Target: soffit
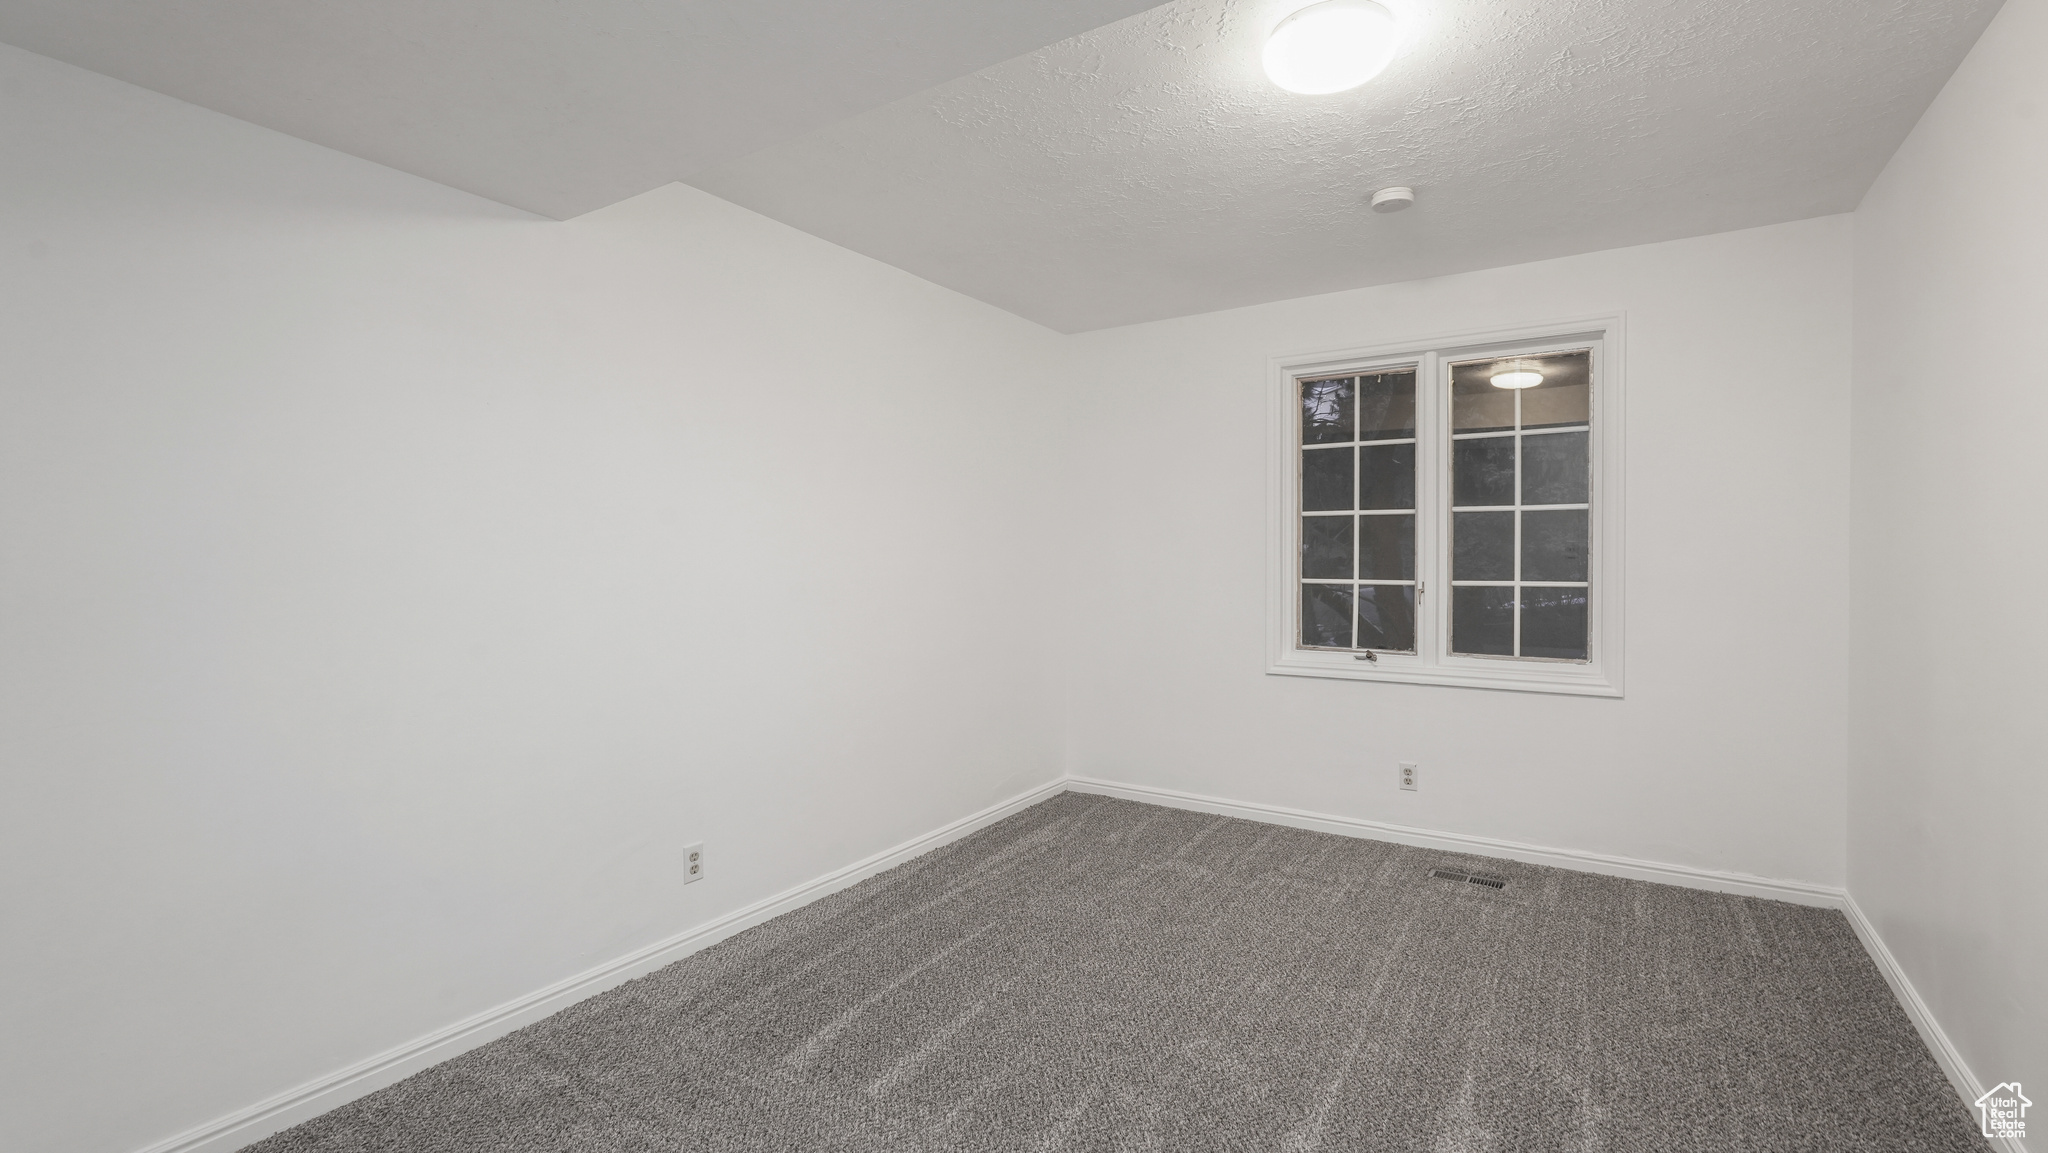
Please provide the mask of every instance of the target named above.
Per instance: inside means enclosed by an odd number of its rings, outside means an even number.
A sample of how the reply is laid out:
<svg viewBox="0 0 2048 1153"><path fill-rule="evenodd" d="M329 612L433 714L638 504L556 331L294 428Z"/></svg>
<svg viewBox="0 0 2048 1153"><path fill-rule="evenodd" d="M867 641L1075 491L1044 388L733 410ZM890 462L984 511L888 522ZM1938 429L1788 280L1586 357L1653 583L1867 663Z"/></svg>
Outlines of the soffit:
<svg viewBox="0 0 2048 1153"><path fill-rule="evenodd" d="M0 6L1 41L539 214L564 219L697 174L710 166L1142 10L1152 0L780 0L346 0L9 0Z"/></svg>

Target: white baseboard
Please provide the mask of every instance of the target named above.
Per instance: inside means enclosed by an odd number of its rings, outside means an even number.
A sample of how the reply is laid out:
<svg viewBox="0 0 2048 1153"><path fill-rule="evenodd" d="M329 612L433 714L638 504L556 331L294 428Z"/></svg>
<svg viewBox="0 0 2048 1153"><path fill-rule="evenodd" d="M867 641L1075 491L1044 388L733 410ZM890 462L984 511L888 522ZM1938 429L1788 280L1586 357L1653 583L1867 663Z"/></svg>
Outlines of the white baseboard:
<svg viewBox="0 0 2048 1153"><path fill-rule="evenodd" d="M1939 1065L1972 1114L1976 1116L1975 1102L1986 1089L1967 1065L1878 933L1875 926L1852 896L1843 909L1854 930ZM2024 1142L2009 1138L1990 1138L1991 1146L2006 1153L2026 1153Z"/></svg>
<svg viewBox="0 0 2048 1153"><path fill-rule="evenodd" d="M1845 908L1848 894L1840 888L1529 844L1473 835L1443 832L1270 805L1242 802L1167 789L1071 776L1067 780L1069 790L1111 796L1191 810L1448 852L1498 857L1534 864L1830 908Z"/></svg>
<svg viewBox="0 0 2048 1153"><path fill-rule="evenodd" d="M649 973L751 927L847 887L964 836L1064 790L1065 780L1054 780L868 858L434 1032L146 1147L137 1153L225 1153L337 1107L556 1012L590 996Z"/></svg>
<svg viewBox="0 0 2048 1153"><path fill-rule="evenodd" d="M1448 852L1499 857L1535 864L1842 910L1946 1075L1969 1108L1984 1091L1854 899L1838 888L1411 827L1092 778L1068 777L1047 783L871 857L260 1102L144 1148L137 1153L225 1153L334 1108L549 1015L587 997L646 974L749 928L953 841L1064 790L1101 795ZM2003 1153L2027 1153L2020 1141L1993 1141Z"/></svg>

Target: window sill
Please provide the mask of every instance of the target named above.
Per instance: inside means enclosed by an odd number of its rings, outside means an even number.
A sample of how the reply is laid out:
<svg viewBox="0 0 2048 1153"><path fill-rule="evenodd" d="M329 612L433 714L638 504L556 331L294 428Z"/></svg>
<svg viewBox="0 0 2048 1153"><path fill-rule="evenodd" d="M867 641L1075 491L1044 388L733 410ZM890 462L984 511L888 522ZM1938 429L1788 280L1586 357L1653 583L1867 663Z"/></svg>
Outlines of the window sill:
<svg viewBox="0 0 2048 1153"><path fill-rule="evenodd" d="M1529 663L1479 660L1461 661L1455 664L1427 664L1417 658L1383 654L1377 662L1360 661L1350 653L1325 653L1292 649L1269 664L1267 674L1431 685L1615 698L1624 696L1619 680L1594 667L1575 663Z"/></svg>

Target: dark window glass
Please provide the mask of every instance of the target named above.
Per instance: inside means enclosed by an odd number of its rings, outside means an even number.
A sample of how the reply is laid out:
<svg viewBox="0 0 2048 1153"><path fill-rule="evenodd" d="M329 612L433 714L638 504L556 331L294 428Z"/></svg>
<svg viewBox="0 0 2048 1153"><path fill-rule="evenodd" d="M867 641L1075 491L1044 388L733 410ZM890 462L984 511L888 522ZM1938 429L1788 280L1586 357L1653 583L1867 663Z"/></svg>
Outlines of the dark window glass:
<svg viewBox="0 0 2048 1153"><path fill-rule="evenodd" d="M1509 511L1496 512L1458 512L1453 514L1453 552L1452 579L1456 581L1479 580L1514 580L1514 513Z"/></svg>
<svg viewBox="0 0 2048 1153"><path fill-rule="evenodd" d="M1488 361L1475 364L1455 365L1452 369L1452 399L1453 433L1463 433L1508 430L1515 426L1515 391L1494 387L1489 380L1494 362Z"/></svg>
<svg viewBox="0 0 2048 1153"><path fill-rule="evenodd" d="M1352 648L1353 585L1302 585L1301 642L1305 647Z"/></svg>
<svg viewBox="0 0 2048 1153"><path fill-rule="evenodd" d="M1353 516L1312 516L1302 518L1302 578L1352 579L1353 575Z"/></svg>
<svg viewBox="0 0 2048 1153"><path fill-rule="evenodd" d="M1379 440L1413 437L1415 433L1415 371L1409 370L1361 376L1358 381L1359 440Z"/></svg>
<svg viewBox="0 0 2048 1153"><path fill-rule="evenodd" d="M1522 504L1556 504L1587 503L1589 499L1588 432L1569 432L1527 436L1522 439Z"/></svg>
<svg viewBox="0 0 2048 1153"><path fill-rule="evenodd" d="M1455 587L1452 594L1451 650L1458 653L1478 655L1513 655L1513 622L1514 588L1499 586Z"/></svg>
<svg viewBox="0 0 2048 1153"><path fill-rule="evenodd" d="M1302 418L1302 444L1345 442L1355 439L1355 380L1350 377L1300 381Z"/></svg>
<svg viewBox="0 0 2048 1153"><path fill-rule="evenodd" d="M1353 508L1353 462L1354 450L1346 448L1304 451L1302 455L1302 507L1304 511L1349 510Z"/></svg>
<svg viewBox="0 0 2048 1153"><path fill-rule="evenodd" d="M1515 438L1510 436L1453 441L1453 502L1454 506L1514 505Z"/></svg>
<svg viewBox="0 0 2048 1153"><path fill-rule="evenodd" d="M1522 592L1521 633L1521 656L1576 660L1586 660L1588 645L1588 590L1584 588L1524 588Z"/></svg>
<svg viewBox="0 0 2048 1153"><path fill-rule="evenodd" d="M1526 364L1541 372L1545 378L1542 384L1521 391L1521 426L1526 429L1588 424L1590 412L1590 352L1581 351L1524 359Z"/></svg>
<svg viewBox="0 0 2048 1153"><path fill-rule="evenodd" d="M1360 448L1360 467L1361 509L1409 509L1415 507L1415 444L1411 443L1367 446Z"/></svg>
<svg viewBox="0 0 2048 1153"><path fill-rule="evenodd" d="M1408 580L1414 578L1414 516L1410 514L1359 516L1359 580Z"/></svg>
<svg viewBox="0 0 2048 1153"><path fill-rule="evenodd" d="M1588 512L1584 510L1547 510L1522 512L1522 566L1520 579L1526 581L1588 581Z"/></svg>
<svg viewBox="0 0 2048 1153"><path fill-rule="evenodd" d="M1588 653L1588 598L1590 511L1553 506L1590 504L1591 353L1582 351L1474 360L1450 365L1450 504L1448 649L1459 654L1585 660ZM1418 370L1411 368L1301 380L1297 383L1300 409L1300 512L1300 516L1301 644L1309 648L1416 651L1416 527L1417 507ZM1494 377L1527 387L1495 386Z"/></svg>
<svg viewBox="0 0 2048 1153"><path fill-rule="evenodd" d="M1380 586L1364 585L1359 587L1357 597L1357 647L1402 652L1414 651L1415 645L1413 586Z"/></svg>

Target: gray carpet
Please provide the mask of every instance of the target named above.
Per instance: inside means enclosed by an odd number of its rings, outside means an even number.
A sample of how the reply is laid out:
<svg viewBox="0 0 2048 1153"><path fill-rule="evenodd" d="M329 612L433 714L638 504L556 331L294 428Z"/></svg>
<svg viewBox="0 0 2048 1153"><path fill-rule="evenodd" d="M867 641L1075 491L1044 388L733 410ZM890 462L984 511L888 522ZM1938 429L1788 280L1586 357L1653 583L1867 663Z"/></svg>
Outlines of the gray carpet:
<svg viewBox="0 0 2048 1153"><path fill-rule="evenodd" d="M1409 848L1067 793L928 855L250 1147L260 1153L596 1151L1314 1151L1985 1150L1973 1123L1838 912ZM1504 879L1503 889L1430 875L1445 863Z"/></svg>

